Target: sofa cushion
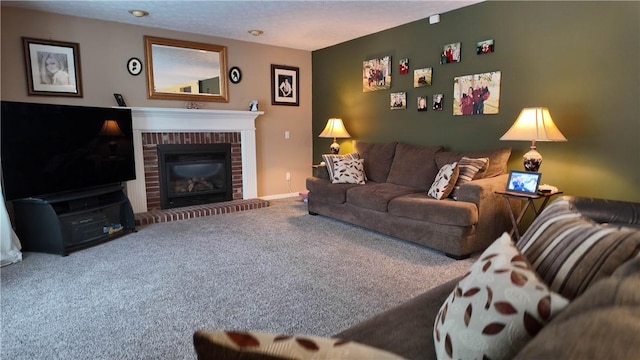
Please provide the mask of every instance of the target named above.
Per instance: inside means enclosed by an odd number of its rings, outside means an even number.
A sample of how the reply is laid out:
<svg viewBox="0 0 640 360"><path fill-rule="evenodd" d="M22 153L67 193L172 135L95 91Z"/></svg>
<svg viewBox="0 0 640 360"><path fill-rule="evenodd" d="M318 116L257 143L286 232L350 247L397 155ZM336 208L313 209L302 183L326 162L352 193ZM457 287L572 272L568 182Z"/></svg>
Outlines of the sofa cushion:
<svg viewBox="0 0 640 360"><path fill-rule="evenodd" d="M618 270L610 277L600 280L578 297L560 314L555 318L531 341L518 354L515 359L636 359L640 359L640 299L640 259L635 259L635 273L629 273L617 276Z"/></svg>
<svg viewBox="0 0 640 360"><path fill-rule="evenodd" d="M230 331L207 331L197 330L193 336L193 340L196 353L199 360L213 359L246 360L307 359L350 359L354 360L367 359L390 359L399 360L403 358L391 353L354 342L339 339L314 336L288 335L280 335L255 331L250 332Z"/></svg>
<svg viewBox="0 0 640 360"><path fill-rule="evenodd" d="M489 162L489 158L470 158L463 156L458 163L459 171L459 175L454 187L451 193L451 197L457 200L458 196L458 191L460 186L477 178L482 178L476 176L480 173L483 173L488 167Z"/></svg>
<svg viewBox="0 0 640 360"><path fill-rule="evenodd" d="M364 173L364 159L358 159L333 158L335 159L331 159L333 163L333 172L332 183L335 184L345 183L356 184L365 184Z"/></svg>
<svg viewBox="0 0 640 360"><path fill-rule="evenodd" d="M321 156L323 160L325 163L326 169L329 175L329 179L333 179L334 171L333 159L360 159L360 154L358 153L350 153L348 154L342 154L344 155L336 154L322 154Z"/></svg>
<svg viewBox="0 0 640 360"><path fill-rule="evenodd" d="M312 177L306 179L306 187L309 192L312 193L315 198L323 200L321 201L337 204L342 204L346 202L346 192L349 188L363 186L359 184L332 184L329 180Z"/></svg>
<svg viewBox="0 0 640 360"><path fill-rule="evenodd" d="M380 144L361 142L357 141L355 146L356 150L365 161L365 172L367 180L381 183L386 182L394 156L397 142L384 143Z"/></svg>
<svg viewBox="0 0 640 360"><path fill-rule="evenodd" d="M439 200L446 198L453 190L459 175L459 168L455 162L454 163L445 165L439 170L434 181L429 189L427 195L433 198Z"/></svg>
<svg viewBox="0 0 640 360"><path fill-rule="evenodd" d="M395 184L418 188L427 191L430 187L436 176L440 167L437 166L435 160L435 154L444 148L441 146L423 146L398 143L396 149L392 165L386 181Z"/></svg>
<svg viewBox="0 0 640 360"><path fill-rule="evenodd" d="M399 196L421 191L419 189L388 183L373 183L369 182L363 186L353 187L347 190L346 197L346 201L351 205L359 207L383 212L387 211L389 201Z"/></svg>
<svg viewBox="0 0 640 360"><path fill-rule="evenodd" d="M489 178L507 173L507 165L511 152L511 148L508 147L491 150L471 151L463 152L441 151L436 154L435 158L438 168L439 168L446 164L459 161L463 157L465 156L469 158L489 158L489 166L484 170L477 173L474 177L474 179Z"/></svg>
<svg viewBox="0 0 640 360"><path fill-rule="evenodd" d="M477 261L473 264L469 273L465 275L441 307L434 324L433 335L435 348L439 359L511 359L544 325L567 305L568 301L561 296L550 291L536 275L522 255L512 242L511 237L506 232L486 249Z"/></svg>
<svg viewBox="0 0 640 360"><path fill-rule="evenodd" d="M478 210L475 204L468 202L457 202L450 199L438 200L431 198L425 192L420 192L397 197L391 200L388 205L388 211L390 215L413 219L433 223L465 227L475 225L478 220Z"/></svg>
<svg viewBox="0 0 640 360"><path fill-rule="evenodd" d="M560 198L551 204L536 218L517 244L538 273L552 289L571 299L578 296L599 279L609 276L622 264L640 252L640 232L629 228L600 224L584 216L566 199Z"/></svg>
<svg viewBox="0 0 640 360"><path fill-rule="evenodd" d="M441 305L451 292L460 279L456 278L423 293L393 308L378 314L339 333L335 337L351 340L395 353L408 359L435 360L436 358L433 339L424 335L432 332L435 318Z"/></svg>

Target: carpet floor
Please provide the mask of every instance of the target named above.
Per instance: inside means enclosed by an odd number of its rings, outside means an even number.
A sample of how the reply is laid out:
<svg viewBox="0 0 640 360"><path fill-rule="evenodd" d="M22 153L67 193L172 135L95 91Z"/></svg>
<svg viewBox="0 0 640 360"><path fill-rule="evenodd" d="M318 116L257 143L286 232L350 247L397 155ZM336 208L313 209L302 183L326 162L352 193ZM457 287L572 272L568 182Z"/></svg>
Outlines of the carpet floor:
<svg viewBox="0 0 640 360"><path fill-rule="evenodd" d="M321 216L309 216L305 203L292 198L274 201L270 207L228 214L142 226L137 232L97 246L73 253L67 257L38 253L24 253L24 261L0 269L1 337L0 359L195 359L191 336L196 329L249 329L281 333L329 336L413 297L467 271L473 260L455 261L436 251Z"/></svg>

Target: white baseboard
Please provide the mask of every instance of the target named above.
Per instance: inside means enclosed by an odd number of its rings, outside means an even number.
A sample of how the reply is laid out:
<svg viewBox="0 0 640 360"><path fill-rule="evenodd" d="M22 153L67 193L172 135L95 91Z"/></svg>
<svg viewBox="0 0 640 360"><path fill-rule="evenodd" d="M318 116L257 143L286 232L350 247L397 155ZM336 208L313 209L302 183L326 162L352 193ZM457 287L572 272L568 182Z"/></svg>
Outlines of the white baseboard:
<svg viewBox="0 0 640 360"><path fill-rule="evenodd" d="M258 197L259 199L266 200L274 200L301 196L297 193L286 193L284 194L280 194L265 196Z"/></svg>

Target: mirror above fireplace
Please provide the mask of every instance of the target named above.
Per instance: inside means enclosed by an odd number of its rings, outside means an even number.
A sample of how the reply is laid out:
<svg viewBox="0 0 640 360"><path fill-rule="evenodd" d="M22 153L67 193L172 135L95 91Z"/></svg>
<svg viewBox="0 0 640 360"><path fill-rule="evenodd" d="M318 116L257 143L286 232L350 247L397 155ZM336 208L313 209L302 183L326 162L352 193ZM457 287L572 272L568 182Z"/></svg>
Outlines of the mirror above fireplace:
<svg viewBox="0 0 640 360"><path fill-rule="evenodd" d="M145 55L147 66L147 77L148 99L160 99L194 101L228 102L228 83L226 65L226 47L217 45L145 36Z"/></svg>

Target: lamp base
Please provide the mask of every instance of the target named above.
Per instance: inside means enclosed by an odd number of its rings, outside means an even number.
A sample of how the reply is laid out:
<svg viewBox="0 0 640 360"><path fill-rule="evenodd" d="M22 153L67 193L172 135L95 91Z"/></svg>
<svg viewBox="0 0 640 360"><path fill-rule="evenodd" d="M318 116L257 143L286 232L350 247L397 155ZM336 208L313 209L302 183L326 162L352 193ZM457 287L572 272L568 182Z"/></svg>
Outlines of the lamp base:
<svg viewBox="0 0 640 360"><path fill-rule="evenodd" d="M330 150L332 154L337 154L339 153L340 145L336 142L335 141L331 144L330 149Z"/></svg>
<svg viewBox="0 0 640 360"><path fill-rule="evenodd" d="M524 170L532 172L538 172L542 162L542 157L540 153L536 149L535 145L532 145L530 151L524 154L523 158L524 166Z"/></svg>

